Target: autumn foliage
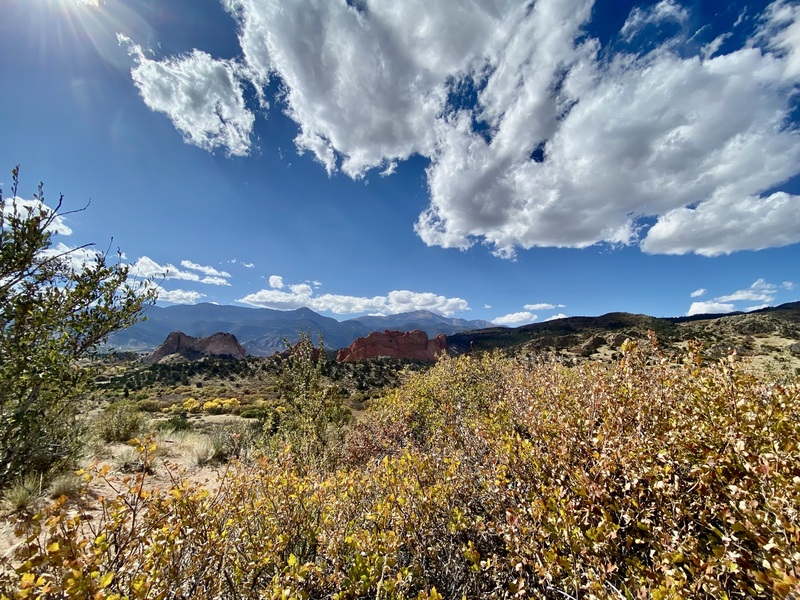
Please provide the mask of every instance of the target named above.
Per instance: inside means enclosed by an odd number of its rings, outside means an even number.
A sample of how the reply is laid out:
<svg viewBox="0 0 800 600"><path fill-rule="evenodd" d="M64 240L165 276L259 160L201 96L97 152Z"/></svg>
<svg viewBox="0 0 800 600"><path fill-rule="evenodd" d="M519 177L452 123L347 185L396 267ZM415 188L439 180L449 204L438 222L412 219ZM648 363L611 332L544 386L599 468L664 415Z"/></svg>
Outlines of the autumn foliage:
<svg viewBox="0 0 800 600"><path fill-rule="evenodd" d="M2 582L9 598L691 598L788 598L800 591L800 388L795 382L779 384L750 375L733 360L704 365L695 347L680 360L669 360L649 343L625 343L623 359L612 366L589 362L569 368L551 359L526 364L497 354L443 359L427 373L409 374L401 387L374 405L360 421L347 427L334 449L325 446L325 461L292 447L266 452L257 461L231 463L216 486L193 485L175 471L170 489L150 491L146 471L119 481L107 468L96 467L83 474L87 482L106 479L118 492L96 500L102 515L90 520L64 497L34 517L21 517L17 528L24 541L13 569ZM145 463L154 460L154 447L144 439L139 448Z"/></svg>

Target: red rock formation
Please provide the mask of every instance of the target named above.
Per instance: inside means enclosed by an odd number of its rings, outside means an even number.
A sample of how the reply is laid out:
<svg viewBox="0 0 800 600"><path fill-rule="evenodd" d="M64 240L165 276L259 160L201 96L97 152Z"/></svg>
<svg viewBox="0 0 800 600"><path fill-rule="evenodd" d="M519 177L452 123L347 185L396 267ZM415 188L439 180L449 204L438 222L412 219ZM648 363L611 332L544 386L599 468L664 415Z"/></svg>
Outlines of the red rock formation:
<svg viewBox="0 0 800 600"><path fill-rule="evenodd" d="M337 362L352 362L372 358L383 357L413 359L435 362L440 354L446 351L446 336L441 334L429 340L425 332L418 330L408 332L392 331L372 332L366 337L358 338L347 348L341 349L337 355Z"/></svg>
<svg viewBox="0 0 800 600"><path fill-rule="evenodd" d="M142 361L148 363L156 363L168 355L179 354L190 360L194 360L205 356L209 356L225 358L244 359L247 353L232 333L216 333L206 338L196 338L180 332L173 332L168 335L164 343Z"/></svg>

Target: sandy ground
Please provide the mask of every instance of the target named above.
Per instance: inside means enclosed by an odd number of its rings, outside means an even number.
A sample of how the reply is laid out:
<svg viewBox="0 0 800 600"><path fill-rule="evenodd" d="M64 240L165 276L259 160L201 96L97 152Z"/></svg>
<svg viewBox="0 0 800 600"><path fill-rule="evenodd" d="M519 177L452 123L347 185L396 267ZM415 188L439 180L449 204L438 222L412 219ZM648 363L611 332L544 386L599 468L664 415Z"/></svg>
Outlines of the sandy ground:
<svg viewBox="0 0 800 600"><path fill-rule="evenodd" d="M176 476L193 483L204 485L213 489L228 468L226 464L211 463L198 466L193 446L205 435L199 432L181 433L159 436L152 471L145 477L144 484L145 490L170 489ZM88 521L100 515L99 497L114 497L124 486L124 480L135 476L129 465L122 464L126 458L132 458L135 451L131 446L124 444L107 444L96 449L94 455L86 459L81 466L86 469L108 465L110 469L105 479L94 478L89 485L86 496L79 501L70 500L70 511L80 511ZM0 512L0 571L15 563L14 556L22 540L14 534L16 521L21 517L25 519L55 500L46 491L43 496L35 500L27 514L12 514L5 506ZM228 415L197 415L193 423L196 428L238 420Z"/></svg>

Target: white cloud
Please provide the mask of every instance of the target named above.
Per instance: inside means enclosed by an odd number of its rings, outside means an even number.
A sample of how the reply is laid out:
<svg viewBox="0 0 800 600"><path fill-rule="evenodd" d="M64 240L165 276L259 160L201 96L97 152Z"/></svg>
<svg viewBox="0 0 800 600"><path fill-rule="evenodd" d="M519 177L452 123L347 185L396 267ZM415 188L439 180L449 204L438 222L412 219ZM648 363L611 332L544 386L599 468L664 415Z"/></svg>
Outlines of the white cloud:
<svg viewBox="0 0 800 600"><path fill-rule="evenodd" d="M712 198L695 208L680 207L665 213L649 231L641 245L644 252L681 255L693 252L705 256L716 256L746 249L759 250L772 246L782 246L800 242L800 197L777 192L767 197L738 197Z"/></svg>
<svg viewBox="0 0 800 600"><path fill-rule="evenodd" d="M524 309L529 311L538 310L551 310L557 308L563 308L566 306L562 304L538 303L536 304L527 304L523 306Z"/></svg>
<svg viewBox="0 0 800 600"><path fill-rule="evenodd" d="M527 324L532 322L539 318L535 314L526 311L524 312L518 312L509 314L495 318L491 322L497 325L511 325L509 326Z"/></svg>
<svg viewBox="0 0 800 600"><path fill-rule="evenodd" d="M790 291L795 289L796 285L794 282L788 281L784 281L786 282L782 282L781 286L782 288Z"/></svg>
<svg viewBox="0 0 800 600"><path fill-rule="evenodd" d="M283 278L277 275L273 275L269 277L269 284L271 288L280 289L284 287Z"/></svg>
<svg viewBox="0 0 800 600"><path fill-rule="evenodd" d="M720 54L726 33L701 49L679 36L636 52L617 50L619 40L633 40L644 27L673 23L685 28L694 16L676 0L662 0L646 9L634 7L618 35L603 41L586 36L586 26L592 18L593 0L540 0L529 6L509 0L474 0L457 4L443 0L386 2L224 0L224 5L237 21L242 63L215 59L199 51L177 58L154 62L132 43L135 81L149 107L167 113L188 141L208 149L221 147L234 154L248 153L254 117L244 103L241 82L246 79L263 95L272 80L280 79L278 104L300 129L295 141L298 151L311 153L330 174L340 170L356 180L375 168L388 177L398 163L416 153L428 158L429 205L419 216L414 230L427 245L464 249L483 242L499 257L513 258L519 248L550 247L582 248L596 244L639 245L646 253L715 255L800 243L800 198L777 189L800 171L800 135L790 126L796 88L800 80L800 6L776 1L763 13L760 28L739 48ZM477 101L462 101L466 93L475 91Z"/></svg>
<svg viewBox="0 0 800 600"><path fill-rule="evenodd" d="M734 304L730 303L724 303L712 301L701 301L697 302L693 302L686 314L689 316L704 314L714 314L734 312L736 310Z"/></svg>
<svg viewBox="0 0 800 600"><path fill-rule="evenodd" d="M707 289L701 288L694 291L690 294L690 297L695 298L701 297L705 295L707 293Z"/></svg>
<svg viewBox="0 0 800 600"><path fill-rule="evenodd" d="M136 63L130 73L146 105L152 110L166 114L183 136L185 141L209 151L221 148L229 155L247 155L250 151L250 138L255 118L252 112L246 108L239 73L240 67L233 61L215 59L205 52L196 50L185 56L159 61L148 58L143 49L124 36L119 35L120 43L125 44Z"/></svg>
<svg viewBox="0 0 800 600"><path fill-rule="evenodd" d="M767 308L772 305L766 304L760 304L762 305L758 305L747 307L744 311L749 312L760 310L766 308Z"/></svg>
<svg viewBox="0 0 800 600"><path fill-rule="evenodd" d="M224 271L220 271L212 267L200 265L188 260L182 260L180 265L185 268L201 272L206 275L214 277L229 278L231 277L230 273Z"/></svg>
<svg viewBox="0 0 800 600"><path fill-rule="evenodd" d="M719 50L724 42L731 37L732 33L725 33L717 37L709 43L703 46L701 50L701 54L704 59L708 59L715 55Z"/></svg>
<svg viewBox="0 0 800 600"><path fill-rule="evenodd" d="M778 290L776 286L767 282L763 279L757 279L748 289L740 290L728 295L721 296L715 299L719 302L754 301L758 301L769 302L773 301Z"/></svg>
<svg viewBox="0 0 800 600"><path fill-rule="evenodd" d="M231 285L226 278L222 277L211 276L207 276L200 279L200 283L212 285L229 286Z"/></svg>
<svg viewBox="0 0 800 600"><path fill-rule="evenodd" d="M783 55L784 75L789 80L796 80L800 75L800 5L783 1L778 1L772 3L766 10L764 22L759 37L769 45L767 46Z"/></svg>
<svg viewBox="0 0 800 600"><path fill-rule="evenodd" d="M246 263L242 262L241 265L246 268L251 269L255 267L254 263L250 262L251 263Z"/></svg>
<svg viewBox="0 0 800 600"><path fill-rule="evenodd" d="M131 267L131 275L135 277L144 278L152 277L156 279L173 279L191 281L212 285L230 286L230 284L224 277L212 276L201 277L196 273L182 270L169 263L165 265L161 265L146 256L142 256Z"/></svg>
<svg viewBox="0 0 800 600"><path fill-rule="evenodd" d="M170 291L159 288L157 292L158 294L158 300L168 302L174 304L194 304L207 295L198 292L179 289Z"/></svg>
<svg viewBox="0 0 800 600"><path fill-rule="evenodd" d="M693 302L686 315L690 316L695 314L712 313L720 313L731 312L735 310L756 310L774 304L780 288L776 285L768 282L760 277L748 288L735 291L729 294L722 295L706 302ZM735 302L759 302L760 304L742 309L735 308ZM692 297L696 297L693 292ZM785 285L781 286L786 289Z"/></svg>
<svg viewBox="0 0 800 600"><path fill-rule="evenodd" d="M422 293L403 290L391 291L386 296L362 297L332 294L314 295L314 291L310 285L303 283L288 286L288 292L281 289L264 289L241 298L235 301L252 306L284 310L306 307L316 311L338 314L395 314L419 310L428 310L446 316L469 310L468 302L460 298L449 298L431 293ZM271 276L270 284L274 278L279 278L283 288L281 276Z"/></svg>
<svg viewBox="0 0 800 600"><path fill-rule="evenodd" d="M382 177L386 177L391 175L395 173L397 168L397 161L391 161L384 170L378 174Z"/></svg>
<svg viewBox="0 0 800 600"><path fill-rule="evenodd" d="M657 24L669 21L675 22L679 24L683 24L689 19L689 14L687 10L672 0L661 0L654 6L644 9L637 7L634 8L626 20L621 30L623 38L629 41L648 24Z"/></svg>
<svg viewBox="0 0 800 600"><path fill-rule="evenodd" d="M561 319L566 318L568 318L567 314L559 313L550 317L549 317L542 322L545 322L552 321Z"/></svg>

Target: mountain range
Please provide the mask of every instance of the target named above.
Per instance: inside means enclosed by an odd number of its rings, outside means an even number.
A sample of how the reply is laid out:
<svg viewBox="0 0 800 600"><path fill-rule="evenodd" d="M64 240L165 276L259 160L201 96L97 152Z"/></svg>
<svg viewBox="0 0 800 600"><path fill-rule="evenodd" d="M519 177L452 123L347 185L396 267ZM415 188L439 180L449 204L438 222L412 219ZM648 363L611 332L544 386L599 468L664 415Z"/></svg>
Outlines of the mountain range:
<svg viewBox="0 0 800 600"><path fill-rule="evenodd" d="M145 320L112 335L106 344L111 348L127 351L150 352L161 344L170 333L177 331L196 337L206 337L218 332L234 334L250 356L267 356L286 349L285 340L291 343L297 342L301 333L309 333L316 343L321 335L327 349L333 350L349 346L354 340L375 331L391 330L402 331L422 330L431 338L442 333L449 336L460 332L496 326L488 321L444 317L428 311L416 311L386 316L367 316L341 321L321 315L307 308L286 311L201 303L196 305L150 306L144 312Z"/></svg>

